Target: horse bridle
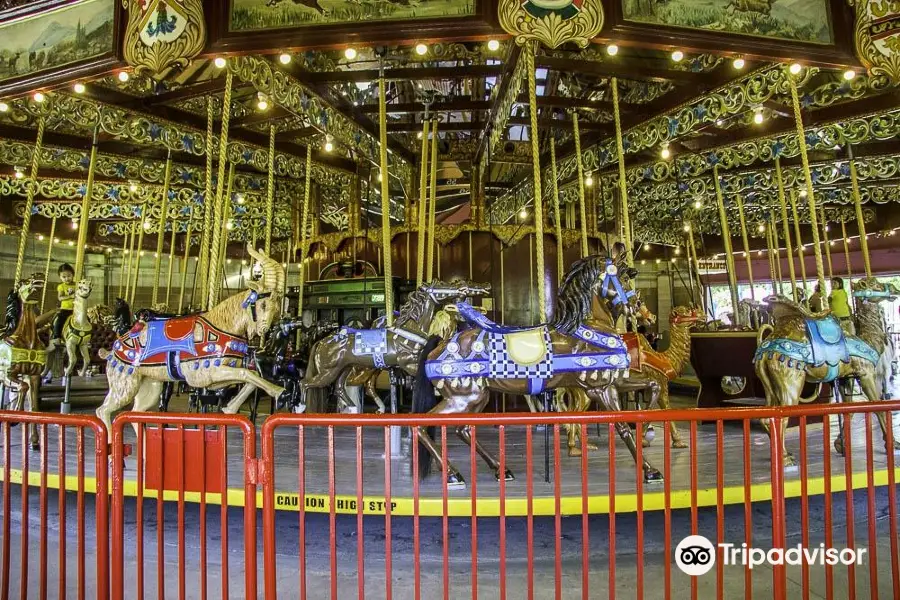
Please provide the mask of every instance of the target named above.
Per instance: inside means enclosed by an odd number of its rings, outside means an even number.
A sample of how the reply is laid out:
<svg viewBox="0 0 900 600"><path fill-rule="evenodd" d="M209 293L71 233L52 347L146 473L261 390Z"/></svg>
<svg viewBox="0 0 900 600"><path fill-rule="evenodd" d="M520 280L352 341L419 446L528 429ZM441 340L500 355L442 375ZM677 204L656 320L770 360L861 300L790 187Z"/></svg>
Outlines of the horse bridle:
<svg viewBox="0 0 900 600"><path fill-rule="evenodd" d="M606 264L603 278L601 282L601 287L604 291L609 289L610 283L617 294L612 300L613 307L626 302L635 295L635 290L630 290L626 291L618 277L618 268L615 264L612 259L606 259Z"/></svg>
<svg viewBox="0 0 900 600"><path fill-rule="evenodd" d="M272 296L272 292L260 293L256 291L251 291L247 298L246 298L242 304L242 308L246 309L249 308L250 310L252 320L255 324L257 321L257 313L256 306L258 301Z"/></svg>

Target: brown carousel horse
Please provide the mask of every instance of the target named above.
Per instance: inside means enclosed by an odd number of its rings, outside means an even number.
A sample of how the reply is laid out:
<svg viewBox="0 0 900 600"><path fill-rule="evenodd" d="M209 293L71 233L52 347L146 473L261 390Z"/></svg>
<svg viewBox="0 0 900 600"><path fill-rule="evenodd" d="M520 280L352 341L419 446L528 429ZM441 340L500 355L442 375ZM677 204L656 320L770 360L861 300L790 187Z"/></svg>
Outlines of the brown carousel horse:
<svg viewBox="0 0 900 600"><path fill-rule="evenodd" d="M191 388L217 389L242 384L242 388L222 411L235 414L257 387L277 399L285 389L268 381L246 366L249 347L248 340L258 336L263 339L280 313L285 283L284 269L278 261L250 247L247 252L262 266L262 279L257 282L248 282L249 291L242 291L224 300L207 312L180 317L140 319L132 329L116 341L111 352L100 352L107 361L107 375L109 391L103 404L97 411L97 416L110 428L112 415L133 403L133 411L147 411L156 406L165 382L184 381Z"/></svg>
<svg viewBox="0 0 900 600"><path fill-rule="evenodd" d="M877 402L880 398L881 384L878 380L878 366L888 343L880 301L896 299L900 292L893 284L884 284L873 278L864 278L854 283L852 292L856 302L857 336L845 334L838 321L827 310L821 313L812 313L803 306L783 296L769 296L765 301L771 306L774 325L764 325L757 334L758 345L754 358L755 370L765 390L767 405L784 406L795 406L802 401L801 393L805 383L832 383L846 379L857 379L868 402ZM785 467L796 465L794 459L784 445L784 433L788 419L781 419L782 449ZM843 454L843 427L834 443L837 453ZM886 441L887 422L884 413L877 414ZM894 441L895 448L900 448L900 441Z"/></svg>
<svg viewBox="0 0 900 600"><path fill-rule="evenodd" d="M32 410L36 410L39 400L41 375L46 361L46 350L38 335L38 327L52 319L54 311L37 318L33 309L39 302L45 282L42 274L37 273L19 283L8 299L6 332L0 341L0 382L17 396L15 410L23 410L26 396L28 396ZM38 450L39 442L36 428L32 428L30 440L33 448Z"/></svg>
<svg viewBox="0 0 900 600"><path fill-rule="evenodd" d="M300 384L302 390L330 386L338 379L340 383L337 391L342 401L348 405L353 403L347 395L344 384L351 375L357 380L372 376L371 371L397 367L413 376L416 372L420 353L427 340L434 317L443 305L470 297L484 296L490 292L490 285L463 281L445 282L435 281L423 285L411 293L407 301L401 308L393 326L369 329L342 328L335 334L317 342L312 349L305 377ZM350 373L351 368L357 368L356 373Z"/></svg>
<svg viewBox="0 0 900 600"><path fill-rule="evenodd" d="M624 251L613 259L592 255L576 262L567 274L560 289L552 321L546 325L518 330L497 325L462 304L457 305L460 312L473 326L444 341L432 338L422 353L415 391L413 412L436 414L478 413L489 401L489 391L526 395L562 388L583 389L591 400L599 401L607 411L620 412L616 381L628 376L629 359L625 345L612 326L621 313L632 310L635 299L631 286L634 271L626 267ZM430 472L432 460L441 461L441 454L431 434L423 427L414 429L426 453L419 461L421 478ZM497 477L513 478L511 471L500 472L499 462L476 441L475 449ZM594 296L600 297L606 325L587 326ZM626 423L616 424L617 432L637 461L637 450L633 434ZM452 464L448 464L448 486L465 486L462 475ZM646 481L661 481L661 474L644 458L642 468ZM455 433L467 444L472 444L469 427L459 427ZM438 403L435 397L435 387L442 398Z"/></svg>

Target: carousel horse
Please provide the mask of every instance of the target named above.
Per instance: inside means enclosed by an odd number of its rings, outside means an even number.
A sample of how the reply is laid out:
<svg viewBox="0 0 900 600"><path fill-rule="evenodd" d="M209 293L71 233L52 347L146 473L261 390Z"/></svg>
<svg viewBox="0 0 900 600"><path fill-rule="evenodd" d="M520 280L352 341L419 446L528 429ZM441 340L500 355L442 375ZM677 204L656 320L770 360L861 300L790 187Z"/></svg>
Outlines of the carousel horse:
<svg viewBox="0 0 900 600"><path fill-rule="evenodd" d="M433 336L422 353L414 397L413 412L436 414L476 413L482 411L489 399L489 391L526 395L533 395L560 388L582 388L592 400L599 400L607 411L620 411L616 381L628 376L629 358L625 344L610 325L602 329L587 326L595 295L600 298L606 324L613 324L623 312L632 310L635 299L631 284L634 272L625 265L625 255L622 251L614 259L591 255L575 263L566 276L559 293L553 319L546 325L518 329L495 324L463 302L457 305L460 315L474 325L443 342ZM441 462L441 454L431 434L420 426L414 429L426 453L419 461L419 477L428 476L433 460ZM501 473L499 462L475 440L475 449L497 478L514 479L511 471ZM615 425L617 431L637 461L637 450L632 432L625 423ZM447 464L449 486L465 486L462 475L452 464ZM646 481L661 481L661 474L644 458L642 468ZM469 427L458 427L456 433L467 444L472 445ZM435 397L435 387L442 398L438 403Z"/></svg>
<svg viewBox="0 0 900 600"><path fill-rule="evenodd" d="M74 301L73 312L66 320L63 326L62 337L68 359L68 363L64 371L64 378L70 377L75 370L79 352L83 361L83 367L78 374L82 377L86 377L90 363L90 345L94 324L88 314L87 301L92 291L92 282L88 279L82 279L76 286ZM54 353L57 348L55 341L51 339L46 351L48 356ZM49 362L45 370L45 376L50 373Z"/></svg>
<svg viewBox="0 0 900 600"><path fill-rule="evenodd" d="M649 406L656 406L664 410L670 408L668 384L682 374L690 359L690 330L696 323L705 321L705 314L701 309L683 306L673 308L669 318L670 328L670 346L664 351L654 350L643 335L635 333L627 333L622 336L629 350L631 361L630 367L631 371L630 377L616 384L619 392L642 390L648 391L651 397ZM567 410L582 412L590 409L590 400L582 390L567 390L573 397ZM580 445L577 441L578 429L570 427L568 433L569 456L580 456L581 451ZM687 443L683 441L675 423L669 423L673 448L687 448ZM653 429L647 423L642 443L644 447L648 447L653 438L647 433ZM597 449L594 445L588 443L588 449Z"/></svg>
<svg viewBox="0 0 900 600"><path fill-rule="evenodd" d="M16 394L16 410L23 410L26 395L34 411L39 403L39 396L41 375L46 361L46 350L38 335L38 327L52 319L54 311L36 318L33 308L39 303L43 287L45 283L43 275L38 273L18 283L14 293L8 297L6 330L0 340L0 382L12 392ZM39 449L37 429L33 427L30 438L32 448Z"/></svg>
<svg viewBox="0 0 900 600"><path fill-rule="evenodd" d="M769 307L765 302L757 302L749 298L743 298L738 303L738 312L741 318L741 323L753 330L757 330L764 325L769 324L770 326L772 320Z"/></svg>
<svg viewBox="0 0 900 600"><path fill-rule="evenodd" d="M346 406L351 403L346 390L346 386L363 386L366 396L373 400L377 407L376 414L382 414L386 413L386 407L377 390L377 380L383 369L356 366L342 372L336 383L339 399ZM455 330L457 322L452 315L452 311L446 309L456 308L452 305L437 311L428 328L427 337L436 336L446 340ZM374 328L384 327L385 319L382 315L372 323Z"/></svg>
<svg viewBox="0 0 900 600"><path fill-rule="evenodd" d="M411 375L415 374L422 348L427 342L426 336L436 313L443 305L470 297L484 296L490 292L490 285L461 281L447 283L436 281L424 284L410 294L406 303L400 307L399 314L391 328L360 329L343 327L333 335L314 344L305 376L300 385L304 395L307 389L331 386L348 368L381 369L397 367ZM337 393L343 394L343 403L354 404L346 394L344 386L340 385Z"/></svg>
<svg viewBox="0 0 900 600"><path fill-rule="evenodd" d="M775 324L764 326L757 335L758 345L754 358L755 370L765 389L767 405L792 406L807 400L800 397L805 383L834 383L843 379L857 379L867 400L874 402L879 400L882 387L878 380L877 367L886 348L886 338L883 313L879 302L895 299L900 292L893 284L883 284L874 278L864 278L853 284L852 294L856 300L856 311L858 336L848 335L841 329L839 321L827 310L821 313L812 313L804 307L783 296L769 296L765 301L771 306ZM782 447L785 466L796 465L793 457L784 446L784 432L788 420L781 419ZM843 427L834 443L837 453L843 453ZM878 418L886 440L887 425L885 415L878 413ZM894 441L895 448L900 448L900 441Z"/></svg>
<svg viewBox="0 0 900 600"><path fill-rule="evenodd" d="M138 321L131 330L116 341L111 352L101 351L101 357L106 359L109 390L102 406L97 409L97 416L110 428L112 415L133 402L133 411L147 411L156 405L165 382L183 381L191 388L219 389L234 385L244 386L223 409L224 413L235 414L257 387L278 400L285 389L266 380L246 366L249 349L248 339L260 336L262 340L280 313L285 283L284 269L278 261L250 247L249 254L262 265L263 275L259 282L248 282L249 291L242 291L227 298L207 312L180 317Z"/></svg>
<svg viewBox="0 0 900 600"><path fill-rule="evenodd" d="M121 336L128 332L134 324L134 320L129 305L123 298L117 297L115 301L111 323L112 328L117 335Z"/></svg>

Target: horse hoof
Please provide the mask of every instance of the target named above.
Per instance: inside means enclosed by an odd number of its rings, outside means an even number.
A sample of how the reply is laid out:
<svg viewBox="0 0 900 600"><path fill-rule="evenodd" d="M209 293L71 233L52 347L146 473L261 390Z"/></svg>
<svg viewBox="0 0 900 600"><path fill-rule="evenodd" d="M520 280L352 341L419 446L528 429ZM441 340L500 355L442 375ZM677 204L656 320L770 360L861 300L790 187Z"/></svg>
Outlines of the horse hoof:
<svg viewBox="0 0 900 600"><path fill-rule="evenodd" d="M685 442L679 439L680 440L673 440L672 444L672 448L681 449L688 448L688 444Z"/></svg>
<svg viewBox="0 0 900 600"><path fill-rule="evenodd" d="M570 446L568 450L568 456L573 457L578 457L582 456L582 451L580 447L581 446Z"/></svg>
<svg viewBox="0 0 900 600"><path fill-rule="evenodd" d="M783 465L785 469L792 469L797 467L796 459L790 454L786 454L783 459Z"/></svg>
<svg viewBox="0 0 900 600"><path fill-rule="evenodd" d="M834 448L836 452L839 456L844 456L844 448L842 440L838 439L836 439L833 444Z"/></svg>
<svg viewBox="0 0 900 600"><path fill-rule="evenodd" d="M513 473L508 469L506 469L505 472L505 481L514 481L515 477ZM495 471L495 477L499 483L500 480L499 473Z"/></svg>
<svg viewBox="0 0 900 600"><path fill-rule="evenodd" d="M643 448L645 448L649 447L651 442L647 439L646 438L642 440L641 444Z"/></svg>
<svg viewBox="0 0 900 600"><path fill-rule="evenodd" d="M466 489L466 483L462 475L458 473L451 472L447 478L447 485L448 489Z"/></svg>
<svg viewBox="0 0 900 600"><path fill-rule="evenodd" d="M645 483L659 483L663 481L662 473L658 470L654 468L646 468L644 474L644 479Z"/></svg>
<svg viewBox="0 0 900 600"><path fill-rule="evenodd" d="M35 451L40 451L40 449L41 447L39 442L32 442L31 445L31 449Z"/></svg>

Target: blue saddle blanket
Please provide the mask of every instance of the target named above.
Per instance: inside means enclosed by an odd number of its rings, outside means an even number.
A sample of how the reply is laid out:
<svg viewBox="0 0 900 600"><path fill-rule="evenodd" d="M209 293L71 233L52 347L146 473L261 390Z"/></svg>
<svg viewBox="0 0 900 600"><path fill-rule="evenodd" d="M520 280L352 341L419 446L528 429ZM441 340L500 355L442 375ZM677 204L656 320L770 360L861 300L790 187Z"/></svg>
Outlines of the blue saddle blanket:
<svg viewBox="0 0 900 600"><path fill-rule="evenodd" d="M197 354L196 348L193 337L193 329L191 328L185 331L181 328L170 327L170 319L159 319L147 322L145 326L146 332L146 343L141 353L140 359L144 359L161 353L182 352L192 356ZM174 336L184 333L180 338ZM178 322L174 319L172 325Z"/></svg>
<svg viewBox="0 0 900 600"><path fill-rule="evenodd" d="M354 354L359 355L384 355L387 351L387 332L385 328L375 329L357 329L347 328L348 333L354 334Z"/></svg>
<svg viewBox="0 0 900 600"><path fill-rule="evenodd" d="M829 316L823 319L805 319L807 333L811 348L811 356L812 364L817 365L826 364L830 366L835 366L841 362L848 362L850 356L844 334L839 322L834 316Z"/></svg>

